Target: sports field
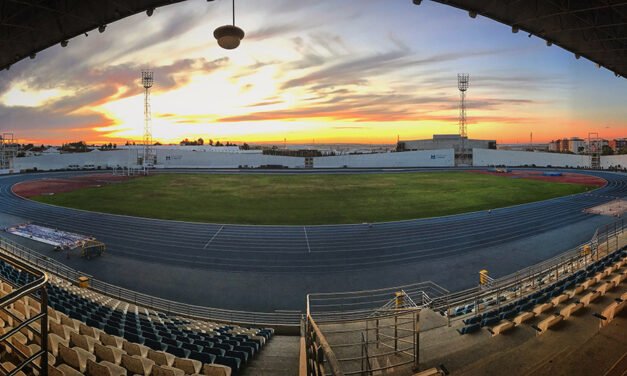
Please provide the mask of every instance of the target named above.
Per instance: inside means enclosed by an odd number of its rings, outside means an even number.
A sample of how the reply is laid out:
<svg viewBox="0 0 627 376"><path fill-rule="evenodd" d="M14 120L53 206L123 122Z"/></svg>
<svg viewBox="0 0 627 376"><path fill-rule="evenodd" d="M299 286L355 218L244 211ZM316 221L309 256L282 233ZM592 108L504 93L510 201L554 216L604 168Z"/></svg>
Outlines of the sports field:
<svg viewBox="0 0 627 376"><path fill-rule="evenodd" d="M435 172L427 173L276 175L162 174L91 188L84 188L69 192L33 197L36 201L86 210L145 217L202 222L242 224L280 224L285 225L338 224L389 221L438 216L490 209L542 200L586 191L597 187L586 185L558 183L463 172Z"/></svg>

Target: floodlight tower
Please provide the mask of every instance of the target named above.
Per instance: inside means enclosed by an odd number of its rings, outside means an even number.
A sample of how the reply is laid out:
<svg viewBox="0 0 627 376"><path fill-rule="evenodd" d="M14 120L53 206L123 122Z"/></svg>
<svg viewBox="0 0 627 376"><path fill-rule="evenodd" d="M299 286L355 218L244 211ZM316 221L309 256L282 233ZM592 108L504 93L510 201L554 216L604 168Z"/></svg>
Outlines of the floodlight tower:
<svg viewBox="0 0 627 376"><path fill-rule="evenodd" d="M145 90L144 101L144 118L143 153L142 166L145 168L149 166L148 162L152 157L152 123L151 118L150 95L150 90L154 82L154 76L152 71L143 70L142 73L142 84Z"/></svg>
<svg viewBox="0 0 627 376"><path fill-rule="evenodd" d="M466 105L465 100L466 92L469 86L469 74L462 73L458 75L458 88L460 92L460 102L459 125L459 132L461 140L461 151L460 149L462 163L465 163L466 159L466 147L467 135L466 112Z"/></svg>

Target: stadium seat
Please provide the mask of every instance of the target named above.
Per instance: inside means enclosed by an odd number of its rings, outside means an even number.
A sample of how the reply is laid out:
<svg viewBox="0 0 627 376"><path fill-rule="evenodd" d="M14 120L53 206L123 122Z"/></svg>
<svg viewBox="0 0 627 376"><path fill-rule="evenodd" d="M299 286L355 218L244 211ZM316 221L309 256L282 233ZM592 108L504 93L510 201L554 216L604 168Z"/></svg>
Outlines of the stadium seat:
<svg viewBox="0 0 627 376"><path fill-rule="evenodd" d="M203 363L214 363L215 361L216 356L212 354L204 352L198 352L192 351L189 356L190 360L191 359L197 360Z"/></svg>
<svg viewBox="0 0 627 376"><path fill-rule="evenodd" d="M202 367L202 362L193 359L189 359L175 358L173 366L177 368L181 369L187 374L194 374L199 373Z"/></svg>
<svg viewBox="0 0 627 376"><path fill-rule="evenodd" d="M556 315L552 315L541 321L536 325L531 326L538 331L537 332L538 336L539 335L544 333L550 328L563 320L562 316L558 314L554 314Z"/></svg>
<svg viewBox="0 0 627 376"><path fill-rule="evenodd" d="M215 364L220 364L231 368L233 372L233 373L237 373L239 371L241 362L240 359L227 356L217 356L215 360Z"/></svg>
<svg viewBox="0 0 627 376"><path fill-rule="evenodd" d="M560 310L560 314L565 320L569 318L569 317L580 309L584 307L583 303L577 302L575 303L570 303Z"/></svg>
<svg viewBox="0 0 627 376"><path fill-rule="evenodd" d="M132 374L142 375L149 376L155 363L155 362L149 359L140 357L123 354L122 359L121 365L126 369Z"/></svg>
<svg viewBox="0 0 627 376"><path fill-rule="evenodd" d="M69 340L66 340L59 336L53 333L49 333L48 336L48 351L51 351L54 356L56 357L60 354L58 352L59 346L59 345L63 345L67 347L69 347Z"/></svg>
<svg viewBox="0 0 627 376"><path fill-rule="evenodd" d="M88 359L96 361L95 355L77 347L70 348L60 343L59 348L59 355L63 362L67 364L80 372L84 373L86 369Z"/></svg>
<svg viewBox="0 0 627 376"><path fill-rule="evenodd" d="M97 363L89 358L87 361L87 375L92 376L127 376L127 370L120 366L106 361L104 361Z"/></svg>
<svg viewBox="0 0 627 376"><path fill-rule="evenodd" d="M107 334L106 332L101 332L100 335L100 340L102 344L109 346L117 347L117 348L121 349L123 345L123 339L119 337Z"/></svg>
<svg viewBox="0 0 627 376"><path fill-rule="evenodd" d="M503 321L501 322L495 326L489 329L493 336L500 334L514 327L515 325L513 322L509 321Z"/></svg>
<svg viewBox="0 0 627 376"><path fill-rule="evenodd" d="M152 371L151 376L182 376L186 375L184 370L169 366L164 366L154 365L152 369Z"/></svg>
<svg viewBox="0 0 627 376"><path fill-rule="evenodd" d="M154 350L161 351L165 350L167 347L167 345L158 341L150 339L147 338L144 343L145 345Z"/></svg>
<svg viewBox="0 0 627 376"><path fill-rule="evenodd" d="M138 343L131 342L127 341L124 341L123 344L123 348L122 348L127 354L132 355L136 355L142 357L146 357L148 353L149 349L147 346L144 346Z"/></svg>
<svg viewBox="0 0 627 376"><path fill-rule="evenodd" d="M458 329L458 332L462 335L463 335L475 332L481 329L481 325L477 323L478 324L474 324L467 326L463 327L460 329Z"/></svg>
<svg viewBox="0 0 627 376"><path fill-rule="evenodd" d="M99 343L94 344L94 352L96 356L99 361L106 361L120 366L122 355L124 351L116 347L112 346L106 346Z"/></svg>
<svg viewBox="0 0 627 376"><path fill-rule="evenodd" d="M172 366L174 363L175 356L169 353L162 351L157 351L150 349L148 353L147 357L152 360L158 365L163 365Z"/></svg>
<svg viewBox="0 0 627 376"><path fill-rule="evenodd" d="M204 364L201 371L200 375L213 376L231 376L232 372L233 372L231 368L227 366L220 364Z"/></svg>

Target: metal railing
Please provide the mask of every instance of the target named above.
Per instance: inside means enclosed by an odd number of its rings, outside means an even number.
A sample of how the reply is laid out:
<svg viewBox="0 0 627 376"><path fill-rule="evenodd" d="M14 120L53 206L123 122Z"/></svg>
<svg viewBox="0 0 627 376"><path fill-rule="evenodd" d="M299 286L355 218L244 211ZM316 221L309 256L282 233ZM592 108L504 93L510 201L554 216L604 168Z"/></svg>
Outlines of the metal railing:
<svg viewBox="0 0 627 376"><path fill-rule="evenodd" d="M17 361L13 370L2 369L3 373L10 376L23 372L29 374L36 371L40 374L47 374L48 364L48 298L46 288L48 277L46 273L17 258L6 255L0 255L0 259L18 270L24 271L37 279L18 287L11 281L2 279L2 284L10 286L11 291L7 293L4 288L0 300L0 310L5 318L12 322L4 328L0 337L0 345L11 349ZM27 351L23 351L12 342L18 332L32 339L39 346L39 350L33 350L30 346ZM26 306L31 307L30 314L24 315L13 307L18 301ZM29 306L25 303L27 299L32 301Z"/></svg>
<svg viewBox="0 0 627 376"><path fill-rule="evenodd" d="M341 376L358 375L369 376L393 369L397 371L404 368L409 372L418 369L419 361L419 330L420 308L404 308L396 310L391 310L387 315L349 321L343 320L336 322L327 321L318 324L312 316L307 316L306 320L307 368L307 376L319 376L324 375Z"/></svg>
<svg viewBox="0 0 627 376"><path fill-rule="evenodd" d="M300 312L255 312L221 309L187 304L157 297L110 284L96 279L91 276L73 269L24 246L0 236L0 254L12 255L20 258L35 266L63 279L76 283L81 276L86 276L90 278L90 289L97 292L119 300L169 314L173 314L196 319L208 320L230 324L260 326L282 327L289 332L293 331L297 334L300 323Z"/></svg>
<svg viewBox="0 0 627 376"><path fill-rule="evenodd" d="M581 245L552 258L497 279L492 279L488 288L480 286L434 298L430 308L437 311L446 312L447 317L451 317L451 308L471 304L475 305L474 314L481 310L482 302L490 300L496 303L496 307L500 306L505 297L520 297L524 294L528 294L539 288L549 280L556 281L563 279L592 262L602 257L627 246L627 237L622 237L627 229L627 224L623 219L598 228L591 240Z"/></svg>

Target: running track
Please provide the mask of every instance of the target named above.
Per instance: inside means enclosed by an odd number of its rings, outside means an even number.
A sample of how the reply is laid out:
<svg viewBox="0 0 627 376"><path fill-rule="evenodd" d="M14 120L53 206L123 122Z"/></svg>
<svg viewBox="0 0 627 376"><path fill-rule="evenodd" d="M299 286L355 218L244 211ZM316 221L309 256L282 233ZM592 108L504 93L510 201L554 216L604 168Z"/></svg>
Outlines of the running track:
<svg viewBox="0 0 627 376"><path fill-rule="evenodd" d="M78 172L66 172L9 176L0 178L0 212L39 224L79 233L92 235L107 244L108 256L128 260L134 265L149 263L157 265L167 274L169 269L202 271L206 274L219 273L223 276L242 272L239 276L258 273L275 275L268 289L275 289L272 285L282 280L278 275L296 277L315 273L334 273L366 276L382 267L415 264L436 260L443 269L456 262L460 256L468 256L479 251L588 221L598 223L598 216L583 213L582 209L627 196L627 175L599 172L585 172L608 180L607 186L592 192L512 207L453 216L366 225L294 226L260 226L205 224L147 219L89 212L40 204L14 196L10 187L17 182L33 179L70 176ZM256 304L250 307L240 302L228 308L267 310L279 308L294 308L296 304ZM400 172L396 170L360 170L359 173ZM320 290L341 290L343 286L319 286ZM198 303L197 299L177 296L181 300ZM110 281L128 285L130 281L120 281L113 277ZM213 299L218 302L235 302L227 299ZM407 172L422 171L418 169L402 169ZM300 291L298 299L302 298L307 291ZM327 173L347 173L336 170ZM280 286L281 291L286 291L286 286ZM164 293L171 298L172 293Z"/></svg>

